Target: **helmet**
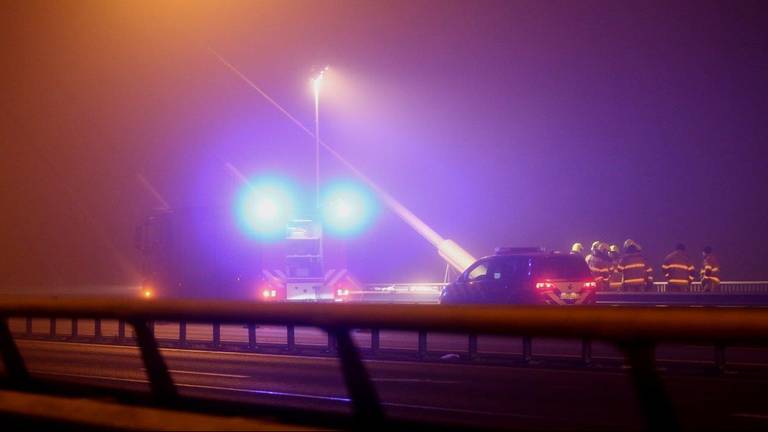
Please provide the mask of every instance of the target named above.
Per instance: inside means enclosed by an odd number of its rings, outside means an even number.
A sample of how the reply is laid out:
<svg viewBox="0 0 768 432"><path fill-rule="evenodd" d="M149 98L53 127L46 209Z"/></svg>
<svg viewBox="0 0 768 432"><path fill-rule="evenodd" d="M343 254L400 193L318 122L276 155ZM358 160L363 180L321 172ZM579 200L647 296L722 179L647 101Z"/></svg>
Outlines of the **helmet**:
<svg viewBox="0 0 768 432"><path fill-rule="evenodd" d="M609 253L614 253L618 254L620 251L619 252L619 247L615 244L611 244L609 247Z"/></svg>
<svg viewBox="0 0 768 432"><path fill-rule="evenodd" d="M624 243L622 248L626 251L630 249L631 248L633 248L639 251L640 249L641 251L641 246L631 239L627 239Z"/></svg>
<svg viewBox="0 0 768 432"><path fill-rule="evenodd" d="M578 242L576 243L574 243L571 248L571 253L576 254L580 254L582 253L584 248L582 244Z"/></svg>
<svg viewBox="0 0 768 432"><path fill-rule="evenodd" d="M593 253L597 251L601 242L599 241L594 241L592 244L590 249Z"/></svg>
<svg viewBox="0 0 768 432"><path fill-rule="evenodd" d="M603 254L608 254L609 250L609 247L607 243L603 242L599 242L598 246L597 247L597 251Z"/></svg>

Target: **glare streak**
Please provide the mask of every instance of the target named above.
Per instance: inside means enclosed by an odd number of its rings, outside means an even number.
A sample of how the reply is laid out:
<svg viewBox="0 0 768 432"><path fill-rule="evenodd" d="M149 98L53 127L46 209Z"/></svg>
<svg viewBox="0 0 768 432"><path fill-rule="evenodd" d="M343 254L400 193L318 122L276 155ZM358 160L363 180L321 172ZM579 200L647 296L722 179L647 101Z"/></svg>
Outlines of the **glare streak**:
<svg viewBox="0 0 768 432"><path fill-rule="evenodd" d="M448 263L459 271L463 271L475 260L472 256L453 241L445 239L393 197L386 192L334 149L320 139L319 141L324 148L372 189L376 192L380 199L405 222L435 247L438 251L440 256L445 259ZM310 137L315 138L315 134L246 76L233 65L211 48L207 48L223 64L263 97Z"/></svg>
<svg viewBox="0 0 768 432"><path fill-rule="evenodd" d="M161 210L170 210L171 206L169 204L160 193L149 181L143 174L137 172L136 176L138 180L145 188L150 194L154 198L162 205Z"/></svg>

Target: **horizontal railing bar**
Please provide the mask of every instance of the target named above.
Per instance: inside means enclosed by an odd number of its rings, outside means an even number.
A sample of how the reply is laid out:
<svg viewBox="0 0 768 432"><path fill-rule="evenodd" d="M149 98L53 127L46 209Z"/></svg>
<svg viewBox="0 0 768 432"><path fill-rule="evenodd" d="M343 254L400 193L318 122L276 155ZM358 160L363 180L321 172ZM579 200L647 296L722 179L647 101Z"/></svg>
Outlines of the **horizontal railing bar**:
<svg viewBox="0 0 768 432"><path fill-rule="evenodd" d="M608 340L651 339L658 341L682 341L768 343L768 311L748 308L607 308L603 307L491 306L391 305L361 304L264 304L229 301L77 299L23 299L0 299L0 316L21 316L63 318L99 318L129 320L186 320L228 323L243 323L256 320L260 323L319 327L411 329L447 332L589 338Z"/></svg>

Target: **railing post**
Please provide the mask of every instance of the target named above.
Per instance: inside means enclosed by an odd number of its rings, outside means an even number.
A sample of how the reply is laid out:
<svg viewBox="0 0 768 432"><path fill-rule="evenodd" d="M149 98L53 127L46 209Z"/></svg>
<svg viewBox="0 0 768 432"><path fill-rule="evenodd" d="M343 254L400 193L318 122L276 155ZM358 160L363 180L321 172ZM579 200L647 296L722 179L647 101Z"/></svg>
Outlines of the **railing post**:
<svg viewBox="0 0 768 432"><path fill-rule="evenodd" d="M100 318L96 318L94 321L94 335L96 339L101 339L103 335L102 334L102 323Z"/></svg>
<svg viewBox="0 0 768 432"><path fill-rule="evenodd" d="M420 359L424 359L427 355L427 332L421 329L418 333L418 355Z"/></svg>
<svg viewBox="0 0 768 432"><path fill-rule="evenodd" d="M383 425L384 415L376 389L361 359L358 351L347 329L327 329L328 333L334 333L338 346L338 353L346 385L352 404L354 416L358 423L368 425L372 428L381 429Z"/></svg>
<svg viewBox="0 0 768 432"><path fill-rule="evenodd" d="M655 348L653 343L645 341L632 341L621 345L630 367L630 372L636 394L646 421L647 431L673 431L680 430L676 415L665 391L663 383L656 369L655 362Z"/></svg>
<svg viewBox="0 0 768 432"><path fill-rule="evenodd" d="M377 328L373 329L371 329L371 354L376 355L378 352L380 348L380 330Z"/></svg>
<svg viewBox="0 0 768 432"><path fill-rule="evenodd" d="M592 341L585 337L582 341L582 348L581 355L582 361L586 366L591 365L592 361Z"/></svg>
<svg viewBox="0 0 768 432"><path fill-rule="evenodd" d="M179 342L180 346L186 346L187 344L187 322L186 320L183 320L179 321Z"/></svg>
<svg viewBox="0 0 768 432"><path fill-rule="evenodd" d="M215 348L219 348L221 343L221 324L218 322L214 322L212 325L212 344Z"/></svg>
<svg viewBox="0 0 768 432"><path fill-rule="evenodd" d="M714 346L714 358L715 366L719 372L724 371L726 364L726 350L725 345L719 343Z"/></svg>
<svg viewBox="0 0 768 432"><path fill-rule="evenodd" d="M139 346L144 364L150 384L151 390L156 399L160 402L173 402L177 397L177 391L164 360L161 354L156 340L149 327L147 322L139 320L131 321L135 332L138 346Z"/></svg>
<svg viewBox="0 0 768 432"><path fill-rule="evenodd" d="M30 376L20 352L16 345L10 330L6 317L0 317L0 348L7 377L11 384L18 386L23 386L30 383Z"/></svg>
<svg viewBox="0 0 768 432"><path fill-rule="evenodd" d="M532 338L529 336L524 336L522 340L522 350L523 362L527 364L531 362L532 358Z"/></svg>
<svg viewBox="0 0 768 432"><path fill-rule="evenodd" d="M50 318L49 331L49 335L51 338L55 338L56 336L56 318Z"/></svg>
<svg viewBox="0 0 768 432"><path fill-rule="evenodd" d="M470 334L468 337L468 356L469 360L473 360L477 355L478 351L478 338L477 334Z"/></svg>
<svg viewBox="0 0 768 432"><path fill-rule="evenodd" d="M292 352L295 348L295 327L291 324L292 325L287 325L287 350Z"/></svg>
<svg viewBox="0 0 768 432"><path fill-rule="evenodd" d="M33 322L31 317L27 317L26 320L26 326L25 331L27 336L31 336L33 332L32 331L32 326Z"/></svg>
<svg viewBox="0 0 768 432"><path fill-rule="evenodd" d="M121 319L119 320L118 321L118 341L123 342L125 338L125 321Z"/></svg>
<svg viewBox="0 0 768 432"><path fill-rule="evenodd" d="M336 349L336 340L334 334L328 331L327 336L327 350L330 352L334 352Z"/></svg>
<svg viewBox="0 0 768 432"><path fill-rule="evenodd" d="M254 322L249 322L248 325L248 333L249 349L253 350L256 349L256 326Z"/></svg>
<svg viewBox="0 0 768 432"><path fill-rule="evenodd" d="M78 334L78 319L76 318L72 318L71 321L71 338L77 338Z"/></svg>

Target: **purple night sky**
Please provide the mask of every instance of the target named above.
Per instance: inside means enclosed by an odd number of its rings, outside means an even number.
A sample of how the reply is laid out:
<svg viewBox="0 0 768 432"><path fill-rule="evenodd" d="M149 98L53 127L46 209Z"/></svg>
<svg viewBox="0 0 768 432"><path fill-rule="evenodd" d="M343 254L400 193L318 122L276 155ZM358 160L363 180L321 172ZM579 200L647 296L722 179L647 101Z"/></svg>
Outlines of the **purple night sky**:
<svg viewBox="0 0 768 432"><path fill-rule="evenodd" d="M69 2L12 3L4 7L0 29L2 53L0 113L0 273L9 284L135 283L138 257L132 245L133 227L158 204L136 178L141 172L173 206L229 205L239 182L223 165L229 161L249 176L265 170L283 172L311 191L314 177L313 141L222 65L208 50L212 47L310 127L314 118L309 79L315 66L331 65L321 102L322 137L441 234L478 256L490 254L497 245L541 245L559 250L598 239L620 244L629 236L642 244L655 268L677 242L685 242L697 262L699 249L710 244L721 258L724 279L768 279L768 175L765 146L768 137L768 9L763 2L469 1L336 1L165 3ZM440 280L444 266L430 245L384 209L371 232L351 242L351 268L368 281ZM325 153L323 159L324 177L350 175Z"/></svg>

